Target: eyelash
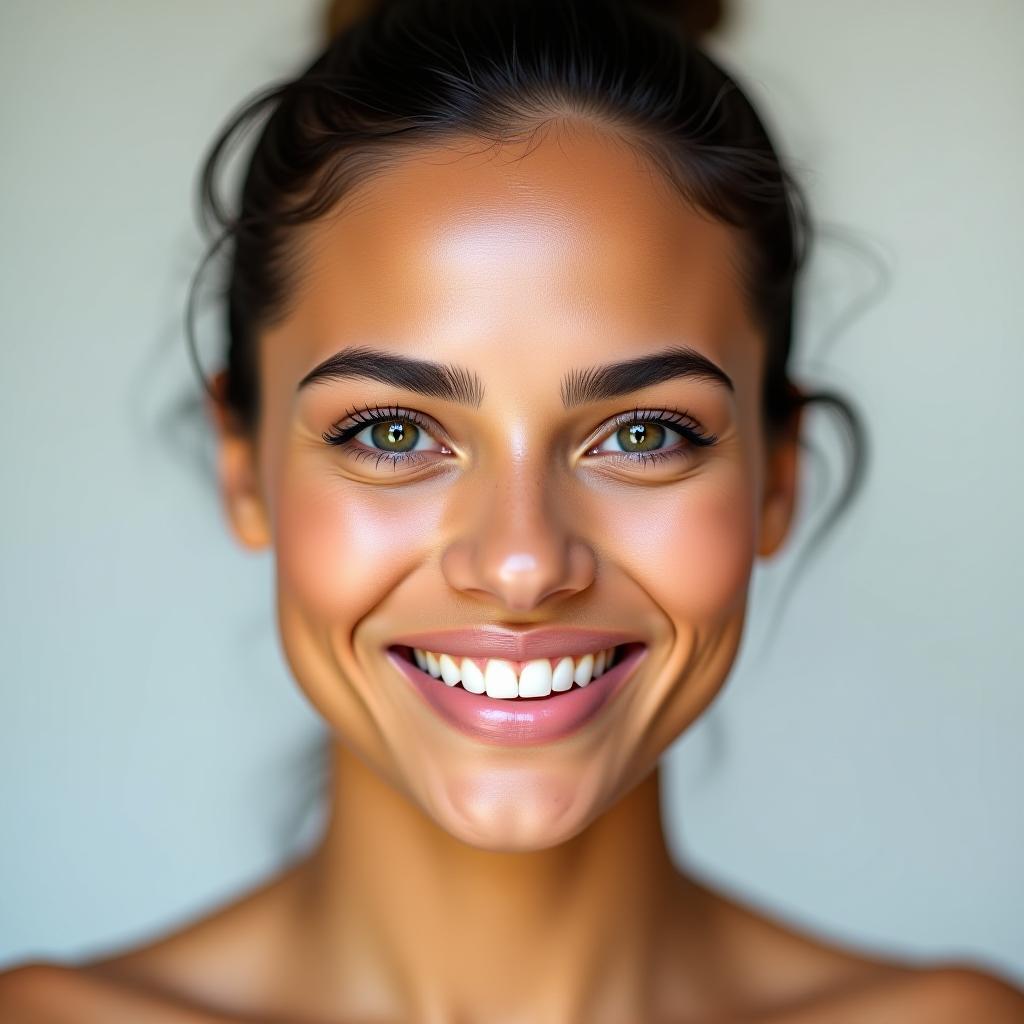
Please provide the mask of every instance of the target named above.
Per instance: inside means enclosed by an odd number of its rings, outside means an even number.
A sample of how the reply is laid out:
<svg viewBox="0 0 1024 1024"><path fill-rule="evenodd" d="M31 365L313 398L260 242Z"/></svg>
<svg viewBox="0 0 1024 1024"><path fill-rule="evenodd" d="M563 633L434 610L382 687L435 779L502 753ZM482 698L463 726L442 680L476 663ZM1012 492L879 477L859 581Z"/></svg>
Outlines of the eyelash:
<svg viewBox="0 0 1024 1024"><path fill-rule="evenodd" d="M382 461L391 460L396 470L399 463L412 463L422 461L426 453L393 453L378 451L362 446L358 448L353 447L351 439L367 427L378 423L397 419L412 423L426 432L433 432L433 424L413 411L392 407L369 406L349 410L331 430L322 435L324 441L330 445L349 449L352 456L359 459L374 459L374 469L378 468ZM339 426L345 422L349 425Z"/></svg>
<svg viewBox="0 0 1024 1024"><path fill-rule="evenodd" d="M718 442L717 435L704 432L698 421L686 412L678 410L647 410L635 407L632 411L621 413L614 417L611 423L611 430L602 433L600 443L623 427L637 422L650 423L667 426L683 436L690 446L699 448L712 446ZM664 450L659 448L652 452L630 452L607 453L602 457L612 456L615 460L650 465L664 459L689 457L687 446Z"/></svg>
<svg viewBox="0 0 1024 1024"><path fill-rule="evenodd" d="M383 461L390 460L395 468L401 463L421 462L428 454L420 452L394 453L378 451L361 445L357 448L352 446L352 439L368 426L396 419L411 423L428 433L433 433L434 424L411 410L394 407L367 406L349 410L333 428L321 435L328 445L349 449L353 458L374 459L374 469ZM683 436L694 447L708 447L718 442L717 435L706 433L692 416L680 410L662 410L656 411L636 408L631 411L619 414L612 419L610 430L603 433L589 451L623 427L638 422L648 422L667 426ZM658 449L652 452L627 452L607 453L602 457L635 464L651 465L665 458L687 457L685 446L666 450Z"/></svg>

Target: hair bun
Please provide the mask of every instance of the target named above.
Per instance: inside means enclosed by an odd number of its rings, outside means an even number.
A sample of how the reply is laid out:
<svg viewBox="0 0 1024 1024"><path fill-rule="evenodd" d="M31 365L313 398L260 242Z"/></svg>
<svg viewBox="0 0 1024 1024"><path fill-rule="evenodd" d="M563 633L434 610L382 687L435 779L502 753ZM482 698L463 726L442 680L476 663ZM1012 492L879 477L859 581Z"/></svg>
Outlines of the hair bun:
<svg viewBox="0 0 1024 1024"><path fill-rule="evenodd" d="M725 0L633 0L641 7L673 20L680 24L689 36L700 37L720 26L724 18L726 5Z"/></svg>
<svg viewBox="0 0 1024 1024"><path fill-rule="evenodd" d="M369 14L381 5L382 0L332 0L328 3L325 18L325 28L329 41L351 24Z"/></svg>
<svg viewBox="0 0 1024 1024"><path fill-rule="evenodd" d="M719 26L723 19L725 11L725 0L632 0L636 5L678 22L689 35L696 37L702 36ZM326 9L325 26L328 39L332 39L351 24L369 14L383 4L384 0L330 0Z"/></svg>

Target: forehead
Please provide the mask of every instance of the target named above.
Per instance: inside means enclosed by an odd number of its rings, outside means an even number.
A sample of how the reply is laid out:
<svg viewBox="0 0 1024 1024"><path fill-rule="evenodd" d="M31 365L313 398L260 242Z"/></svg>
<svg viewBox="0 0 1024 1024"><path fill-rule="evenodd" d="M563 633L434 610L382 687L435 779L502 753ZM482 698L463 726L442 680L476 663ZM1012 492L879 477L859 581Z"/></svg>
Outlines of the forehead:
<svg viewBox="0 0 1024 1024"><path fill-rule="evenodd" d="M288 358L296 378L345 343L371 343L428 358L457 355L462 362L538 355L546 362L580 365L613 351L621 358L671 342L689 344L720 361L731 361L756 332L745 307L738 269L742 239L736 230L687 205L654 167L626 142L581 124L543 131L529 141L488 148L470 139L410 152L366 180L330 214L306 229L300 243L302 261L289 313L279 332L288 335Z"/></svg>

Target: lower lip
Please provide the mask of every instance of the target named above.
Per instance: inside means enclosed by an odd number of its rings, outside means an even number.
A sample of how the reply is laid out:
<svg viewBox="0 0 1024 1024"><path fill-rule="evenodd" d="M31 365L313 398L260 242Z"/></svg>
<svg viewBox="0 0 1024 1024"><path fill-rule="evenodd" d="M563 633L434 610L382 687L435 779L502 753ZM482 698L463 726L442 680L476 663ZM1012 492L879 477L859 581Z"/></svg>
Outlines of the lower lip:
<svg viewBox="0 0 1024 1024"><path fill-rule="evenodd" d="M628 645L620 655L620 660L601 676L584 687L574 684L570 690L539 698L499 699L469 692L459 684L451 686L423 671L392 648L387 651L388 657L413 685L435 712L453 727L474 739L500 745L525 745L545 743L566 737L590 722L622 687L645 656L646 644Z"/></svg>

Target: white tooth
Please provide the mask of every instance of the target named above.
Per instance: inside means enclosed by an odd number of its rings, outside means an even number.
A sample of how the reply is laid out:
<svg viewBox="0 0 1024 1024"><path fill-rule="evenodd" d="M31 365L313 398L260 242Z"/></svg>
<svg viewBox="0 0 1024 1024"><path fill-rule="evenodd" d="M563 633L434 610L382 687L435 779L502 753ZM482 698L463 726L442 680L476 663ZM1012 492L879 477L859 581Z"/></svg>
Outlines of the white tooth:
<svg viewBox="0 0 1024 1024"><path fill-rule="evenodd" d="M587 654L578 659L573 677L575 683L584 688L591 681L594 665L594 656L591 654Z"/></svg>
<svg viewBox="0 0 1024 1024"><path fill-rule="evenodd" d="M439 665L441 677L447 685L452 686L461 681L461 675L459 667L452 657L446 654L441 654L439 658Z"/></svg>
<svg viewBox="0 0 1024 1024"><path fill-rule="evenodd" d="M616 647L612 647L606 650L605 671L607 672L614 664L616 652Z"/></svg>
<svg viewBox="0 0 1024 1024"><path fill-rule="evenodd" d="M516 673L512 664L505 660L492 658L487 661L484 677L486 693L491 698L514 698L518 696L517 679Z"/></svg>
<svg viewBox="0 0 1024 1024"><path fill-rule="evenodd" d="M552 687L552 673L550 661L546 659L529 661L524 665L519 677L518 688L518 696L523 697L537 697L550 695Z"/></svg>
<svg viewBox="0 0 1024 1024"><path fill-rule="evenodd" d="M426 671L427 667L427 662L425 654L420 648L413 648L414 659L417 665L421 670Z"/></svg>
<svg viewBox="0 0 1024 1024"><path fill-rule="evenodd" d="M604 672L606 661L606 651L603 650L596 653L594 660L593 677L595 679L601 676Z"/></svg>
<svg viewBox="0 0 1024 1024"><path fill-rule="evenodd" d="M553 671L551 688L553 692L560 692L567 691L572 688L573 683L574 663L571 657L566 656L559 660Z"/></svg>
<svg viewBox="0 0 1024 1024"><path fill-rule="evenodd" d="M427 670L434 678L439 678L441 673L439 662L437 656L432 652L428 651L426 652Z"/></svg>
<svg viewBox="0 0 1024 1024"><path fill-rule="evenodd" d="M460 667L461 673L461 681L463 688L472 693L481 694L485 693L485 687L484 676L477 664L467 657L462 659Z"/></svg>

